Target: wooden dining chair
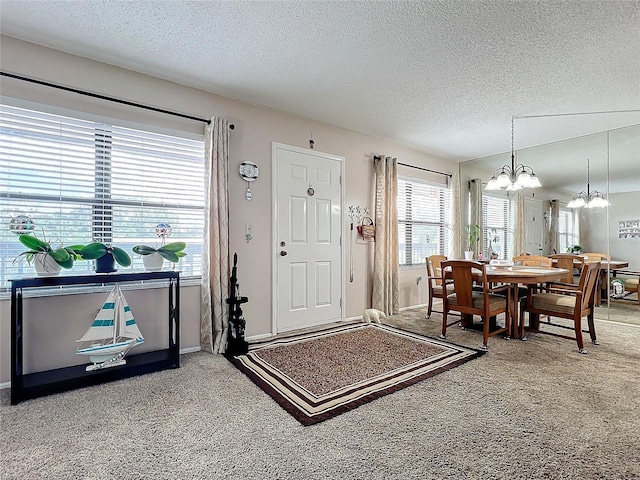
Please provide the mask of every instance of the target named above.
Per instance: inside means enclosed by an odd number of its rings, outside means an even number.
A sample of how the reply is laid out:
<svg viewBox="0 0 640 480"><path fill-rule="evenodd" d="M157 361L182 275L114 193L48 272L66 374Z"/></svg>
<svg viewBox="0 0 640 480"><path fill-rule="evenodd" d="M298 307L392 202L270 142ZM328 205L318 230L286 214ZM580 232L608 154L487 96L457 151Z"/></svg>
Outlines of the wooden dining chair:
<svg viewBox="0 0 640 480"><path fill-rule="evenodd" d="M582 255L584 258L586 262L592 261L611 260L611 256L607 254L601 253L583 253Z"/></svg>
<svg viewBox="0 0 640 480"><path fill-rule="evenodd" d="M444 292L451 293L453 292L453 284L449 283L446 287L443 287L443 280L441 272L441 263L447 260L447 257L443 255L432 255L425 258L426 264L428 291L429 296L426 319L430 318L433 310L433 299L436 298L444 299Z"/></svg>
<svg viewBox="0 0 640 480"><path fill-rule="evenodd" d="M561 278L559 282L567 284L574 284L573 273L575 268L580 269L584 262L584 257L578 255L572 254L555 254L551 256L554 268L568 269L568 273Z"/></svg>
<svg viewBox="0 0 640 480"><path fill-rule="evenodd" d="M512 259L515 266L530 266L552 268L553 262L550 257L525 254L517 256ZM534 284L527 287L519 286L518 291L518 300L520 303L520 318L523 318L525 304L524 300L528 294L528 290L533 289L536 293L539 286Z"/></svg>
<svg viewBox="0 0 640 480"><path fill-rule="evenodd" d="M551 268L553 263L551 258L543 256L529 255L520 255L512 258L514 265L529 266L547 267Z"/></svg>
<svg viewBox="0 0 640 480"><path fill-rule="evenodd" d="M464 260L450 260L441 262L444 279L453 279L454 292L443 296L443 317L441 338L446 338L447 318L449 312L454 311L458 312L466 319L462 322L468 327L472 327L474 315L482 317L483 322L483 343L482 348L486 350L489 337L504 332L509 335L511 324L511 320L507 310L510 300L510 290L508 284L495 288L490 288L486 272L486 264L480 262ZM491 323L490 319L502 313L505 313L505 326L490 329ZM474 281L480 281L483 287L481 291L473 290ZM497 295L498 291L504 295Z"/></svg>
<svg viewBox="0 0 640 480"><path fill-rule="evenodd" d="M540 333L552 335L577 341L578 349L581 354L588 353L584 348L582 334L582 318L587 317L589 334L593 344L598 344L596 337L594 321L594 300L597 280L600 268L600 262L588 262L583 264L578 285L565 284L544 292L534 293L530 291L527 297L525 309L529 317L529 324L528 329ZM547 327L553 327L574 330L574 336L562 335L553 330L546 330ZM557 317L572 320L574 325L570 326L557 323L551 323L551 317ZM540 323L539 317L542 313L550 318L548 322ZM541 330L541 324L546 328Z"/></svg>
<svg viewBox="0 0 640 480"><path fill-rule="evenodd" d="M607 268L603 268L601 264L600 274L597 283L596 292L600 292L600 295L596 294L595 299L594 306L600 306L602 301L603 295L605 299L608 294L609 289L607 285ZM604 260L608 261L611 260L611 256L607 254L603 253L583 253L584 261L587 262L600 262ZM603 284L605 287L603 290Z"/></svg>

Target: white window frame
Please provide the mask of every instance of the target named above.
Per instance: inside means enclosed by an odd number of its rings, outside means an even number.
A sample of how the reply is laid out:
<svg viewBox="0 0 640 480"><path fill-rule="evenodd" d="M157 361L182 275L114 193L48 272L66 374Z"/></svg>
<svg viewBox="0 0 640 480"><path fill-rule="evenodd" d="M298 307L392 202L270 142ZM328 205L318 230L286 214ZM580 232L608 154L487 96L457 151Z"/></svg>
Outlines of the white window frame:
<svg viewBox="0 0 640 480"><path fill-rule="evenodd" d="M415 268L425 268L425 258L434 254L449 255L451 250L452 214L452 197L451 190L445 185L411 177L398 176L398 245L399 267L404 269ZM412 217L413 193L415 186L419 189L432 188L438 190L438 200L432 207L438 211L439 221L422 220ZM413 236L413 226L432 226L440 229L440 234L437 240L437 250L426 246L418 251ZM400 207L402 194L404 195L405 211L405 217ZM400 245L405 245L405 249L401 249ZM407 188L402 186L405 185L413 188Z"/></svg>
<svg viewBox="0 0 640 480"><path fill-rule="evenodd" d="M561 206L559 209L558 234L558 245L559 251L556 253L566 253L569 246L580 244L579 225L579 218L578 211ZM564 221L562 217L565 217L568 221ZM567 229L563 229L566 223Z"/></svg>
<svg viewBox="0 0 640 480"><path fill-rule="evenodd" d="M512 260L513 256L514 224L514 203L504 196L483 193L482 199L483 231L483 253L489 254L489 242L497 236L501 254L498 259ZM488 203L491 202L498 207L502 207L501 222L490 222L488 214ZM496 231L492 231L495 227Z"/></svg>

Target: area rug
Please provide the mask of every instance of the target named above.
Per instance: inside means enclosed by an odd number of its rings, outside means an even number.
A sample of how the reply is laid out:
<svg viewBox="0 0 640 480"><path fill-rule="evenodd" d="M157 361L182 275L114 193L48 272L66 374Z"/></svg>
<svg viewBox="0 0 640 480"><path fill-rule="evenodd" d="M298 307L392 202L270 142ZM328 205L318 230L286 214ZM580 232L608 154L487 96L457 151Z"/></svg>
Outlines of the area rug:
<svg viewBox="0 0 640 480"><path fill-rule="evenodd" d="M233 364L302 424L306 426L321 422L383 396L462 364L479 356L485 352L460 346L381 324L350 323L317 331L280 338L260 343L251 344L247 354L229 358Z"/></svg>

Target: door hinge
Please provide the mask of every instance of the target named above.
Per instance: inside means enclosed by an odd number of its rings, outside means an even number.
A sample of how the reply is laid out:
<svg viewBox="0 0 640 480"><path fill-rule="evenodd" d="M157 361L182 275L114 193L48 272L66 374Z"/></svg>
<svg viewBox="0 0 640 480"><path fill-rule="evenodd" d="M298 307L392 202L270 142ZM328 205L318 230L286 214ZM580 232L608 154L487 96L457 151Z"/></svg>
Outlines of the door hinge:
<svg viewBox="0 0 640 480"><path fill-rule="evenodd" d="M339 179L339 184L342 185L342 177L340 174Z"/></svg>
<svg viewBox="0 0 640 480"><path fill-rule="evenodd" d="M341 297L340 299L340 305L341 309L343 305L343 301Z"/></svg>
<svg viewBox="0 0 640 480"><path fill-rule="evenodd" d="M342 236L340 236L339 239L339 245L342 246Z"/></svg>

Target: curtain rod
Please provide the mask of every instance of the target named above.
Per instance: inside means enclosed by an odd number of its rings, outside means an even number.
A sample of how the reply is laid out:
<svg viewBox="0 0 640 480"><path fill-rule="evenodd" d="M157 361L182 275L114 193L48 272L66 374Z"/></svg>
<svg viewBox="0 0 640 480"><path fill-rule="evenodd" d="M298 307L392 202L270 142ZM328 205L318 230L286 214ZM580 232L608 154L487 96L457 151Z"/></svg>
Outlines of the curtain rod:
<svg viewBox="0 0 640 480"><path fill-rule="evenodd" d="M78 94L109 101L148 110L201 122L209 124L212 122L208 119L205 119L155 107L150 106L128 101L73 88L63 86L27 77L0 71L0 75L19 80L58 89ZM228 127L232 130L236 127L231 123Z"/></svg>
<svg viewBox="0 0 640 480"><path fill-rule="evenodd" d="M403 163L398 162L397 164L403 166L433 173L446 176L448 177L452 177L452 174L448 173L441 172L421 167ZM374 160L379 159L382 157L380 156L374 156L373 158Z"/></svg>

